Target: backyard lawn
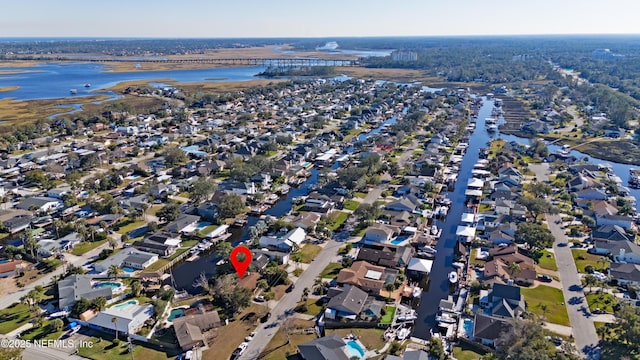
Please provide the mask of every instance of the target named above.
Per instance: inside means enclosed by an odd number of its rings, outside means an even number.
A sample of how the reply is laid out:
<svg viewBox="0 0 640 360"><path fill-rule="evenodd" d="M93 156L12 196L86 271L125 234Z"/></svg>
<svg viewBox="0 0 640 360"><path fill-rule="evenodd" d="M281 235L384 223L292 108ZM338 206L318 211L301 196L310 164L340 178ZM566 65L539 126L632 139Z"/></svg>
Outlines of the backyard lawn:
<svg viewBox="0 0 640 360"><path fill-rule="evenodd" d="M544 317L549 322L566 326L570 326L568 315L565 304L563 295L561 290L551 287L543 285L540 285L535 288L528 289L523 287L521 290L527 304L527 310ZM547 305L545 310L542 305Z"/></svg>
<svg viewBox="0 0 640 360"><path fill-rule="evenodd" d="M19 303L15 303L7 308L0 311L0 334L6 334L27 323L32 319L32 315L29 308L26 304Z"/></svg>
<svg viewBox="0 0 640 360"><path fill-rule="evenodd" d="M349 217L349 213L344 212L340 211L337 211L332 213L328 216L327 227L329 229L332 231L336 231L347 219Z"/></svg>
<svg viewBox="0 0 640 360"><path fill-rule="evenodd" d="M307 244L302 247L300 251L301 255L301 261L299 262L306 263L311 263L312 261L318 254L322 249L320 246L312 244Z"/></svg>
<svg viewBox="0 0 640 360"><path fill-rule="evenodd" d="M324 305L321 299L309 299L307 302L307 311L303 312L304 314L312 316L316 316L320 314L324 309ZM296 309L303 304L303 301L301 301L297 304Z"/></svg>
<svg viewBox="0 0 640 360"><path fill-rule="evenodd" d="M120 234L126 234L129 232L145 225L146 222L143 220L139 220L130 223L119 228L119 229L115 231Z"/></svg>
<svg viewBox="0 0 640 360"><path fill-rule="evenodd" d="M351 199L348 199L343 202L343 207L344 209L354 211L360 204L359 202Z"/></svg>
<svg viewBox="0 0 640 360"><path fill-rule="evenodd" d="M52 320L45 320L42 326L37 328L34 327L23 332L20 336L21 339L30 340L57 340L61 336L64 331L64 328L56 332L51 326Z"/></svg>
<svg viewBox="0 0 640 360"><path fill-rule="evenodd" d="M380 320L380 324L391 324L393 320L396 309L396 307L394 306L386 306L385 311L386 309L386 314L382 316Z"/></svg>
<svg viewBox="0 0 640 360"><path fill-rule="evenodd" d="M453 353L455 358L459 360L476 360L481 358L483 356L470 349L465 345L464 344L461 346L455 346L453 349Z"/></svg>
<svg viewBox="0 0 640 360"><path fill-rule="evenodd" d="M78 353L80 356L96 360L116 360L130 357L131 356L127 349L128 343L125 341L120 341L119 345L115 345L112 341L95 337L91 337L85 341L92 344L92 348L86 347L80 347ZM172 359L178 352L169 356L164 352L162 352L138 345L134 345L133 358L149 360L163 360Z"/></svg>
<svg viewBox="0 0 640 360"><path fill-rule="evenodd" d="M546 250L542 250L542 255L538 260L538 264L540 268L549 270L556 271L558 270L554 254Z"/></svg>
<svg viewBox="0 0 640 360"><path fill-rule="evenodd" d="M573 258L577 268L578 272L586 273L585 268L586 266L591 265L597 270L602 270L603 264L602 262L598 263L598 259L602 259L604 257L602 256L588 253L585 249L571 249Z"/></svg>
<svg viewBox="0 0 640 360"><path fill-rule="evenodd" d="M95 242L85 241L81 242L74 247L71 252L73 255L80 256L98 247L106 242L106 240L100 240Z"/></svg>
<svg viewBox="0 0 640 360"><path fill-rule="evenodd" d="M359 192L355 192L354 195L356 197L364 199L367 195L367 193Z"/></svg>
<svg viewBox="0 0 640 360"><path fill-rule="evenodd" d="M361 342L365 346L366 350L374 351L382 348L386 343L383 338L384 329L367 328L369 329L359 329L351 328L349 329L326 329L326 335L330 335L333 333L337 333L343 337L344 337L350 334L356 335Z"/></svg>
<svg viewBox="0 0 640 360"><path fill-rule="evenodd" d="M321 275L322 278L336 278L339 272L343 267L341 263L329 263L322 272Z"/></svg>

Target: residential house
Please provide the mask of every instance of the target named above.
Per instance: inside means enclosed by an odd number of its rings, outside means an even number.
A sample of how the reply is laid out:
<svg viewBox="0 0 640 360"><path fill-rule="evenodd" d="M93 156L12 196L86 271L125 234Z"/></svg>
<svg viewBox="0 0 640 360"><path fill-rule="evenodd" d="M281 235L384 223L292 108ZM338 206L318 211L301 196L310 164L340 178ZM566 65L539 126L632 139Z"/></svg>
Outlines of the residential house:
<svg viewBox="0 0 640 360"><path fill-rule="evenodd" d="M360 248L357 257L357 261L365 261L374 265L397 269L403 269L408 265L413 253L413 248L406 246L398 246L387 244L367 244Z"/></svg>
<svg viewBox="0 0 640 360"><path fill-rule="evenodd" d="M131 267L135 269L141 269L144 265L148 266L158 260L158 255L129 248L126 248L112 255L106 259L98 262L93 265L96 272L101 273L107 272L111 265L115 265L119 267Z"/></svg>
<svg viewBox="0 0 640 360"><path fill-rule="evenodd" d="M218 218L219 214L219 210L217 205L215 203L211 202L206 202L202 204L197 208L197 212L200 217L207 220L213 221L213 220Z"/></svg>
<svg viewBox="0 0 640 360"><path fill-rule="evenodd" d="M45 213L51 211L57 210L63 206L63 202L59 199L48 197L44 197L36 196L36 197L28 197L14 207L18 209L32 211L38 213Z"/></svg>
<svg viewBox="0 0 640 360"><path fill-rule="evenodd" d="M185 214L181 214L178 218L166 226L166 230L172 233L179 234L186 232L190 232L194 230L197 226L197 224L200 220L200 216L194 215Z"/></svg>
<svg viewBox="0 0 640 360"><path fill-rule="evenodd" d="M633 242L625 240L612 241L596 240L591 251L597 254L611 256L615 262L625 263L640 264L640 247Z"/></svg>
<svg viewBox="0 0 640 360"><path fill-rule="evenodd" d="M167 257L174 253L176 249L175 247L162 244L158 243L139 241L135 241L132 245L135 249L146 252L157 254L162 257Z"/></svg>
<svg viewBox="0 0 640 360"><path fill-rule="evenodd" d="M597 228L592 231L591 236L592 241L604 241L608 242L617 241L634 241L634 236L626 233L625 229L617 225L613 225L604 225Z"/></svg>
<svg viewBox="0 0 640 360"><path fill-rule="evenodd" d="M85 275L71 275L57 282L59 302L58 307L63 310L67 309L70 310L76 302L82 298L90 300L94 299L98 297L103 297L109 301L112 297L112 287L96 287L92 286L92 280L91 276Z"/></svg>
<svg viewBox="0 0 640 360"><path fill-rule="evenodd" d="M417 209L423 203L416 196L412 195L407 196L402 198L388 203L384 206L386 210L397 211L406 211L411 213Z"/></svg>
<svg viewBox="0 0 640 360"><path fill-rule="evenodd" d="M512 331L513 327L512 323L505 319L480 314L476 314L474 319L473 332L473 339L485 345L496 347L500 344L497 343L504 334Z"/></svg>
<svg viewBox="0 0 640 360"><path fill-rule="evenodd" d="M153 316L154 312L153 306L149 304L143 305L132 304L125 307L118 308L112 307L100 312L94 317L87 321L88 326L102 331L111 332L117 331L121 336L126 337L126 335L135 333L144 326L145 322Z"/></svg>
<svg viewBox="0 0 640 360"><path fill-rule="evenodd" d="M173 324L174 330L180 346L183 351L191 350L195 347L207 346L207 339L204 334L206 332L212 329L222 326L222 322L217 311L210 311L200 314L188 315L174 319Z"/></svg>
<svg viewBox="0 0 640 360"><path fill-rule="evenodd" d="M13 276L17 273L17 270L21 269L23 266L23 261L21 260L11 260L13 261L9 261L2 263L0 263L0 278L5 278Z"/></svg>
<svg viewBox="0 0 640 360"><path fill-rule="evenodd" d="M349 360L351 357L347 349L345 342L339 334L334 333L330 335L323 337L298 345L298 349L300 357L305 360Z"/></svg>
<svg viewBox="0 0 640 360"><path fill-rule="evenodd" d="M71 194L71 187L69 186L61 186L54 188L50 189L47 193L47 197L53 198L56 199L61 199L68 194Z"/></svg>
<svg viewBox="0 0 640 360"><path fill-rule="evenodd" d="M46 258L52 256L57 252L65 252L70 250L82 241L82 240L77 232L73 232L61 238L56 240L50 239L43 239L38 241L39 246L37 251L39 256Z"/></svg>
<svg viewBox="0 0 640 360"><path fill-rule="evenodd" d="M8 219L3 222L4 229L10 233L10 234L14 234L26 229L29 227L34 217L29 215L21 214L23 215L17 215L12 217Z"/></svg>
<svg viewBox="0 0 640 360"><path fill-rule="evenodd" d="M606 214L601 216L596 214L596 222L597 226L610 225L616 225L626 230L631 230L633 222L633 218L629 216L611 215Z"/></svg>
<svg viewBox="0 0 640 360"><path fill-rule="evenodd" d="M575 199L578 200L585 200L589 201L600 200L606 200L608 196L607 195L607 194L600 190L599 189L587 188L588 189L581 190L574 193L575 195Z"/></svg>
<svg viewBox="0 0 640 360"><path fill-rule="evenodd" d="M267 236L263 236L259 239L259 243L261 247L273 248L282 251L287 252L291 252L295 250L300 248L302 244L306 237L306 231L298 226L283 236L279 237Z"/></svg>
<svg viewBox="0 0 640 360"><path fill-rule="evenodd" d="M329 213L333 211L335 207L335 204L329 196L324 195L317 192L312 192L314 193L309 194L305 200L304 206L304 210L313 212L322 213Z"/></svg>
<svg viewBox="0 0 640 360"><path fill-rule="evenodd" d="M385 304L370 296L364 291L355 286L348 285L341 289L337 288L331 288L328 296L331 295L325 311L325 319L329 321L333 320L338 321L342 320L377 321L380 317L382 308Z"/></svg>
<svg viewBox="0 0 640 360"><path fill-rule="evenodd" d="M397 232L395 229L383 224L375 224L368 227L363 238L363 242L366 244L378 244L387 243L394 237Z"/></svg>
<svg viewBox="0 0 640 360"><path fill-rule="evenodd" d="M494 283L492 290L489 293L490 312L492 316L506 318L516 318L525 312L525 302L520 290L522 289L516 286Z"/></svg>
<svg viewBox="0 0 640 360"><path fill-rule="evenodd" d="M609 277L613 280L617 280L618 284L621 285L640 286L640 265L636 264L622 263L611 263L609 270Z"/></svg>
<svg viewBox="0 0 640 360"><path fill-rule="evenodd" d="M239 195L243 195L243 196L256 194L257 190L256 185L252 182L242 182L224 181L218 185L218 191L230 192Z"/></svg>
<svg viewBox="0 0 640 360"><path fill-rule="evenodd" d="M399 272L397 269L392 269L371 264L365 261L355 261L349 269L341 269L336 279L336 282L341 285L354 285L371 294L377 296L384 297L389 295L385 288L386 284L390 283L394 284Z"/></svg>
<svg viewBox="0 0 640 360"><path fill-rule="evenodd" d="M295 218L290 221L294 226L299 227L303 229L308 232L315 231L316 225L321 220L321 215L317 213L313 212L303 212Z"/></svg>

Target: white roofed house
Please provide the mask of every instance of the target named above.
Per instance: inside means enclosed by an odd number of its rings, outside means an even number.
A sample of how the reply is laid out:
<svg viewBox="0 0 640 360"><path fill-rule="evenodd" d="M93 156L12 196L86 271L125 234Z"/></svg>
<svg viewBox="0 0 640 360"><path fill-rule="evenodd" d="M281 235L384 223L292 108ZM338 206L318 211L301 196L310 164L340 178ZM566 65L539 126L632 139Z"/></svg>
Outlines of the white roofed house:
<svg viewBox="0 0 640 360"><path fill-rule="evenodd" d="M385 225L381 224L375 224L368 227L366 230L363 240L364 244L373 244L386 243L390 241L393 237L395 233L393 229Z"/></svg>
<svg viewBox="0 0 640 360"><path fill-rule="evenodd" d="M123 307L114 307L108 308L87 321L89 327L109 332L115 332L117 330L118 334L132 334L141 329L147 320L153 316L154 312L153 306L149 304L144 305L130 304Z"/></svg>
<svg viewBox="0 0 640 360"><path fill-rule="evenodd" d="M18 209L32 211L36 213L45 213L56 210L63 207L63 202L59 199L47 197L41 197L34 197L26 198L14 207Z"/></svg>
<svg viewBox="0 0 640 360"><path fill-rule="evenodd" d="M291 252L296 250L300 248L302 243L306 237L306 231L299 227L298 227L288 232L286 235L279 237L267 236L263 236L259 239L259 243L261 247L265 247L287 252Z"/></svg>
<svg viewBox="0 0 640 360"><path fill-rule="evenodd" d="M95 262L94 269L99 273L107 272L111 265L115 265L121 267L130 267L136 269L142 269L158 260L158 256L159 255L128 248L114 254L106 259L96 263Z"/></svg>

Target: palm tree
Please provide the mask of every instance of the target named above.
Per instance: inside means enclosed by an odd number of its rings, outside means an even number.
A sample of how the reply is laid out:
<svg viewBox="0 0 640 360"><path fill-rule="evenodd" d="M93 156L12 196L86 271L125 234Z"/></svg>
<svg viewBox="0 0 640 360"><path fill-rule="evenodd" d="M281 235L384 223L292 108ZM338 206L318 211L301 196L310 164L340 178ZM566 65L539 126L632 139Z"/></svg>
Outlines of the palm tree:
<svg viewBox="0 0 640 360"><path fill-rule="evenodd" d="M117 317L112 317L111 322L115 324L115 330L116 340L118 340L118 336L117 321L118 320Z"/></svg>
<svg viewBox="0 0 640 360"><path fill-rule="evenodd" d="M290 258L296 263L296 268L298 268L300 263L302 260L303 256L301 252L296 252L292 254L291 254Z"/></svg>
<svg viewBox="0 0 640 360"><path fill-rule="evenodd" d="M136 297L140 296L141 293L143 289L142 285L139 280L134 280L131 284L131 288L132 292L134 295Z"/></svg>
<svg viewBox="0 0 640 360"><path fill-rule="evenodd" d="M53 226L56 232L56 238L60 238L59 231L65 224L62 220L58 219L55 219L53 222Z"/></svg>
<svg viewBox="0 0 640 360"><path fill-rule="evenodd" d="M32 258L35 258L35 251L38 247L38 244L36 239L33 234L32 230L27 230L25 235L24 242L25 249L29 250L30 253Z"/></svg>
<svg viewBox="0 0 640 360"><path fill-rule="evenodd" d="M601 264L600 270L603 271L607 268L608 268L608 265L610 262L609 258L604 256L601 256L601 257L597 259L597 264Z"/></svg>
<svg viewBox="0 0 640 360"><path fill-rule="evenodd" d="M117 239L110 237L108 237L108 242L113 251L115 251L115 249L118 244L118 243ZM123 236L125 236L124 234Z"/></svg>
<svg viewBox="0 0 640 360"><path fill-rule="evenodd" d="M584 285L589 287L589 292L590 294L592 290L592 286L596 285L598 283L598 279L593 275L592 274L588 274L583 278L582 282L583 280Z"/></svg>
<svg viewBox="0 0 640 360"><path fill-rule="evenodd" d="M514 262L512 262L508 265L507 269L509 272L512 279L513 279L514 275L521 272L521 268L520 265Z"/></svg>
<svg viewBox="0 0 640 360"><path fill-rule="evenodd" d="M385 284L385 288L388 292L388 300L390 303L391 299L391 295L393 290L395 290L395 286L394 283L388 282L390 283Z"/></svg>
<svg viewBox="0 0 640 360"><path fill-rule="evenodd" d="M122 270L118 265L114 264L110 266L107 273L109 277L116 278L122 271Z"/></svg>
<svg viewBox="0 0 640 360"><path fill-rule="evenodd" d="M543 313L543 318L547 319L546 318L546 314L548 311L548 306L545 304L540 304L540 308Z"/></svg>

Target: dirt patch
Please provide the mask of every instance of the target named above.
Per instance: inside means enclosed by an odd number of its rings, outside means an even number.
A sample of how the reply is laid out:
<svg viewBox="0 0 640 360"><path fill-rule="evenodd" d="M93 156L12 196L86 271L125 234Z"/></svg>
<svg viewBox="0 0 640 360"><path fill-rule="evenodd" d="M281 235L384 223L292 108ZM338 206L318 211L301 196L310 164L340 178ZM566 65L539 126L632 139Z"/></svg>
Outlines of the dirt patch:
<svg viewBox="0 0 640 360"><path fill-rule="evenodd" d="M19 289L16 284L16 278L12 277L8 277L6 278L1 278L0 281L0 297L3 297L10 294L17 292Z"/></svg>

